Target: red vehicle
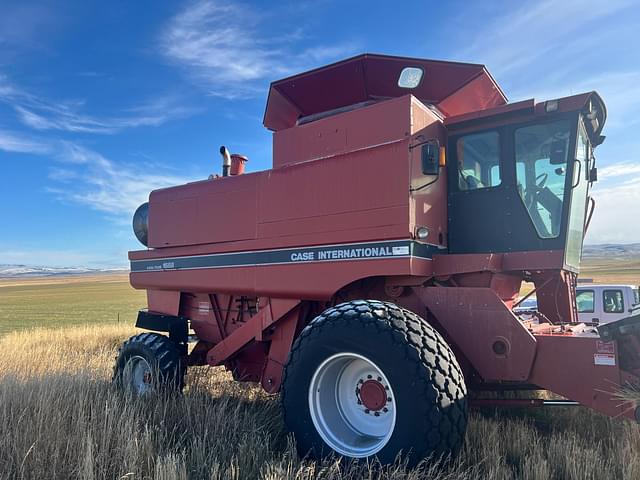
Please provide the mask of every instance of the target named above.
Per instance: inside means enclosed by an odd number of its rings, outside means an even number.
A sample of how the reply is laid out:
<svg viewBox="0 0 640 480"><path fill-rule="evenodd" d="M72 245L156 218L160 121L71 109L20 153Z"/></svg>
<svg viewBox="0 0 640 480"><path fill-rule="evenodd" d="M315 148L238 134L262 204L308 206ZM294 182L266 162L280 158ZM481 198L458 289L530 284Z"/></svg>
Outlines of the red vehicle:
<svg viewBox="0 0 640 480"><path fill-rule="evenodd" d="M529 100L511 104L483 65L366 54L271 83L263 125L273 132L273 169L243 174L246 158L223 149L223 176L155 191L134 215L134 230L147 249L130 252L132 286L147 290L148 308L140 312L136 326L156 332L136 335L123 344L116 366L116 381L140 394L162 386L181 389L187 365L224 365L237 380L259 382L268 393L280 393L287 427L294 433L300 451L318 456L333 452L352 458L376 456L383 462L393 461L399 451L411 454L412 461L428 455L453 453L462 445L473 392L545 389L569 399L560 404L581 404L607 415L640 419L640 409L615 397L617 389L629 383L638 385L640 374L640 318L634 317L599 326L577 322L575 292L583 239L594 205L588 191L597 174L593 150L604 141L605 104L595 91L539 103ZM512 312L523 281L534 282L539 311L522 318ZM493 405L544 404L542 400L491 401ZM186 347L191 329L198 341L192 349Z"/></svg>

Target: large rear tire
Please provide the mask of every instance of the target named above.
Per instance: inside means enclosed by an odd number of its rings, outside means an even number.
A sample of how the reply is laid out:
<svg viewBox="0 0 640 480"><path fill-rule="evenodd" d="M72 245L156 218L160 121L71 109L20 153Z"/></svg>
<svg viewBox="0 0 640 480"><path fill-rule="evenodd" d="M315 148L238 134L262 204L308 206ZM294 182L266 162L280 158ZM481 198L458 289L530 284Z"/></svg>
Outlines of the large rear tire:
<svg viewBox="0 0 640 480"><path fill-rule="evenodd" d="M125 341L120 349L114 370L114 383L127 392L137 396L159 391L181 391L184 385L185 367L179 346L166 336L155 333L144 333L134 336Z"/></svg>
<svg viewBox="0 0 640 480"><path fill-rule="evenodd" d="M294 434L300 454L319 458L333 453L352 458L365 458L375 456L383 463L392 463L399 453L409 457L411 465L428 456L440 457L456 453L463 444L467 421L466 387L462 373L453 353L442 337L422 318L393 304L376 301L351 301L329 309L312 321L302 332L294 344L285 369L282 391L282 402L286 426Z"/></svg>

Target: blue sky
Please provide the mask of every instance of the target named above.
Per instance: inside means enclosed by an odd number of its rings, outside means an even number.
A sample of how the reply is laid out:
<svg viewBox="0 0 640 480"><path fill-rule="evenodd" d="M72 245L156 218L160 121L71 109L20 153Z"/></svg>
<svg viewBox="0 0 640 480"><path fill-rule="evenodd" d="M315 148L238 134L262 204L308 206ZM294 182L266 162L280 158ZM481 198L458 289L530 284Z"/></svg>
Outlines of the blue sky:
<svg viewBox="0 0 640 480"><path fill-rule="evenodd" d="M369 52L485 63L512 101L533 97L541 100L597 89L608 105L607 142L596 151L601 175L595 189L597 210L586 242L639 242L640 177L640 53L638 32L640 9L637 0L511 2L474 2L298 1L290 3L204 0L184 2L164 1L3 1L0 5L0 207L0 262L48 265L125 266L127 250L140 248L130 228L131 214L152 189L201 178L219 169L218 147L223 144L250 157L249 170L267 169L271 164L271 135L261 124L269 81L364 52Z"/></svg>

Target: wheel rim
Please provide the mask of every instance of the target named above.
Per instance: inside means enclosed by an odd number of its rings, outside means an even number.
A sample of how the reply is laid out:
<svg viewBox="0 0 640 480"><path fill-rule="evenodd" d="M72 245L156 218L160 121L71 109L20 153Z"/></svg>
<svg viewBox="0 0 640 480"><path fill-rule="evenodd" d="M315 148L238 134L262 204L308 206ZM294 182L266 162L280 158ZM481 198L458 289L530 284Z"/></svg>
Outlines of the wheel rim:
<svg viewBox="0 0 640 480"><path fill-rule="evenodd" d="M153 390L153 385L154 381L152 368L147 360L143 357L137 355L129 358L126 363L123 373L123 383L126 389L131 392L137 394L144 394Z"/></svg>
<svg viewBox="0 0 640 480"><path fill-rule="evenodd" d="M376 454L387 444L394 430L396 418L395 397L390 383L380 368L364 356L353 353L339 353L325 360L316 370L311 381L309 393L309 404L312 421L322 439L335 451L342 455L357 458L367 457Z"/></svg>

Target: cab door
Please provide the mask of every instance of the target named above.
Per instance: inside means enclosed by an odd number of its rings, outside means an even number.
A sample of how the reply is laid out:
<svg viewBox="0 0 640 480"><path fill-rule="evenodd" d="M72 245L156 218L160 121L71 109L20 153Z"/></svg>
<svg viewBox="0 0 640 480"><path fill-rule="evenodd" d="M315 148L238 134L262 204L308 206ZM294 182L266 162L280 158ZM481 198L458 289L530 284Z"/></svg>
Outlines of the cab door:
<svg viewBox="0 0 640 480"><path fill-rule="evenodd" d="M511 228L505 224L505 220L513 214L512 205L504 201L514 195L501 160L504 151L508 148L504 132L498 129L490 129L452 137L449 142L448 177L448 200L449 252L454 253L474 253L500 251L508 248L512 234Z"/></svg>
<svg viewBox="0 0 640 480"><path fill-rule="evenodd" d="M449 253L496 253L518 251L563 250L566 244L567 220L571 186L572 162L568 161L575 146L576 117L565 117L507 125L461 133L450 132L448 144L448 209Z"/></svg>

